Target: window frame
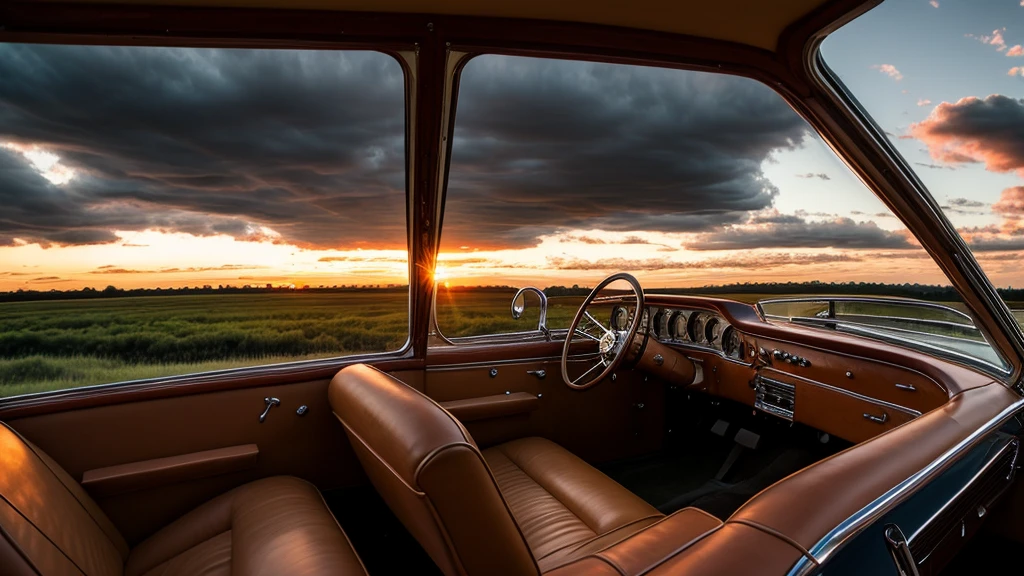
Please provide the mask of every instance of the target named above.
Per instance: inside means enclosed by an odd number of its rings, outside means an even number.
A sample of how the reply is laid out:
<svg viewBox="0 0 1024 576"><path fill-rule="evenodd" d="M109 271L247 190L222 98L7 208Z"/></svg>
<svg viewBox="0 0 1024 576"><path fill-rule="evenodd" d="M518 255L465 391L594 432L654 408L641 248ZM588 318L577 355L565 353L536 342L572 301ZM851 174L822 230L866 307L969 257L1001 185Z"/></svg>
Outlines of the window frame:
<svg viewBox="0 0 1024 576"><path fill-rule="evenodd" d="M0 6L0 42L165 46L360 49L407 54L412 65L406 65L406 169L410 267L410 342L402 355L391 354L373 361L384 370L424 367L430 340L433 289L430 277L436 260L452 132L451 116L456 102L457 74L447 65L450 54L497 54L562 58L725 73L756 79L774 89L820 136L917 237L955 287L980 328L993 337L993 345L1012 364L1011 376L998 379L1024 393L1024 338L1018 327L1007 327L1000 305L991 301L985 277L953 254L958 241L945 231L928 231L927 203L866 126L871 125L823 79L815 59L823 37L872 7L861 0L841 0L827 4L791 24L781 35L775 52L727 41L581 23L532 21L528 27L516 19L393 13L176 6L10 3ZM0 399L0 419L133 400L330 377L339 368L359 358L346 357L335 365L300 371L250 367L221 380L188 377L115 385L116 391L74 388L28 398Z"/></svg>

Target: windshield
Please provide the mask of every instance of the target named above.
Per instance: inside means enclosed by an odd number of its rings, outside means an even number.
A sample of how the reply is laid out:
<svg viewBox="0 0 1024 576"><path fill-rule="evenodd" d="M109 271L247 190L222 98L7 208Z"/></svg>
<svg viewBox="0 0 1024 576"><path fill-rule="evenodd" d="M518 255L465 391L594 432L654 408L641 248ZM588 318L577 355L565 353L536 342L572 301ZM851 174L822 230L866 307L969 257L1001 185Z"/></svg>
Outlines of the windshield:
<svg viewBox="0 0 1024 576"><path fill-rule="evenodd" d="M495 335L537 328L536 299L529 302L526 315L516 320L508 312L517 288L533 285L548 294L548 328L566 328L582 297L605 276L620 271L634 273L648 293L713 295L755 304L766 299L845 297L925 300L935 306L889 306L842 303L839 316L819 328L848 330L860 323L858 335L889 340L933 354L991 368L1004 365L970 321L955 289L907 229L822 141L814 130L774 91L755 80L712 73L599 63L487 55L470 59L461 74L439 259L436 315L439 331L449 337ZM771 321L806 321L822 312L817 304L803 312L762 303ZM931 321L940 309L959 327L938 329ZM883 327L883 317L917 320ZM911 338L897 329L931 334Z"/></svg>
<svg viewBox="0 0 1024 576"><path fill-rule="evenodd" d="M821 50L824 60L870 114L921 179L968 244L982 267L1020 323L1024 321L1024 192L1024 65L1024 7L1018 1L974 2L888 0L826 38Z"/></svg>

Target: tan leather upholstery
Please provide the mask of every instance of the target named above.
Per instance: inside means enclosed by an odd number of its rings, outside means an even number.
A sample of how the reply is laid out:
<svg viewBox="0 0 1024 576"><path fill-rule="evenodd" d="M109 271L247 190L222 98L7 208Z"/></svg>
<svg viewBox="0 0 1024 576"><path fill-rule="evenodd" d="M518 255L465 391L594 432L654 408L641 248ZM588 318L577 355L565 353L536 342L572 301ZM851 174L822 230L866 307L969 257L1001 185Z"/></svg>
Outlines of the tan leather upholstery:
<svg viewBox="0 0 1024 576"><path fill-rule="evenodd" d="M663 517L657 510L578 458L551 442L540 438L527 438L510 442L485 450L483 456L490 467L499 489L508 503L542 572L584 555L597 544L610 539L601 536L612 533L615 541L641 529Z"/></svg>
<svg viewBox="0 0 1024 576"><path fill-rule="evenodd" d="M446 574L534 574L577 559L632 534L662 517L656 510L590 466L553 443L539 438L526 438L497 446L481 452L461 423L430 398L366 364L343 368L328 387L331 407L344 426L368 475L389 506Z"/></svg>
<svg viewBox="0 0 1024 576"><path fill-rule="evenodd" d="M246 484L210 501L182 517L129 552L128 545L88 494L57 463L0 423L0 574L113 576L274 575L365 574L365 569L315 487L305 481L289 477L273 477Z"/></svg>

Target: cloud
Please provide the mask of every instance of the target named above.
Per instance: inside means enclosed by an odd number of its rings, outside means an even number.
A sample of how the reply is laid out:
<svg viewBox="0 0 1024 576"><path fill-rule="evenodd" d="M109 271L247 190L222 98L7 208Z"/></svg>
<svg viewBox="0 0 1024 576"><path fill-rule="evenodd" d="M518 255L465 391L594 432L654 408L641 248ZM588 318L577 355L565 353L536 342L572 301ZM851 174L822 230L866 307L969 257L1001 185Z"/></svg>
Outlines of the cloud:
<svg viewBox="0 0 1024 576"><path fill-rule="evenodd" d="M932 104L932 101L927 99L919 99L916 104L920 107L927 106Z"/></svg>
<svg viewBox="0 0 1024 576"><path fill-rule="evenodd" d="M940 4L938 0L929 0L929 4L934 8L939 8L940 6Z"/></svg>
<svg viewBox="0 0 1024 576"><path fill-rule="evenodd" d="M810 222L802 220L787 221L756 226L733 227L702 235L696 241L685 244L688 250L741 250L759 248L828 248L855 249L897 249L914 247L903 233L886 231L872 221L857 222L849 218L840 217L833 220Z"/></svg>
<svg viewBox="0 0 1024 576"><path fill-rule="evenodd" d="M930 163L914 162L914 164L919 166L926 167L932 169L940 169L953 170L956 168L952 166L941 165Z"/></svg>
<svg viewBox="0 0 1024 576"><path fill-rule="evenodd" d="M1003 190L998 201L992 205L992 211L1005 217L1024 217L1024 186L1015 186Z"/></svg>
<svg viewBox="0 0 1024 576"><path fill-rule="evenodd" d="M980 201L963 198L953 198L948 201L948 205L964 208L978 208L982 207L986 205L985 203Z"/></svg>
<svg viewBox="0 0 1024 576"><path fill-rule="evenodd" d="M903 80L903 75L894 65L890 64L880 64L871 66L872 69L876 69L887 75L897 81Z"/></svg>
<svg viewBox="0 0 1024 576"><path fill-rule="evenodd" d="M0 140L0 200L5 215L0 221L0 244L9 244L14 237L47 245L111 243L119 239L114 232L151 229L200 235L226 234L242 240L286 241L305 246L339 247L370 238L382 245L405 248L404 205L404 80L398 63L379 53L277 50L240 50L4 44L0 52Z"/></svg>
<svg viewBox="0 0 1024 576"><path fill-rule="evenodd" d="M1019 44L1012 47L1010 47L1006 53L1006 57L1015 57L1024 56L1024 46Z"/></svg>
<svg viewBox="0 0 1024 576"><path fill-rule="evenodd" d="M966 34L967 37L976 39L983 43L995 46L999 52L1007 49L1003 34L1006 30L1006 27L994 30L990 35L980 35Z"/></svg>
<svg viewBox="0 0 1024 576"><path fill-rule="evenodd" d="M347 248L366 241L379 248L405 249L405 139L404 78L396 61L379 53L282 50L241 50L5 44L0 51L0 145L0 191L0 245L13 245L16 239L48 245L116 243L119 231L153 230L201 235L225 234L246 241L285 242L309 248ZM508 247L537 245L540 236L571 229L695 232L745 221L748 213L770 207L778 191L760 169L775 151L796 149L813 136L802 119L773 91L752 80L729 76L618 65L488 56L472 60L462 76L443 236L445 246Z"/></svg>
<svg viewBox="0 0 1024 576"><path fill-rule="evenodd" d="M694 269L698 270L731 268L748 269L762 269L793 265L818 265L839 262L859 262L862 258L849 254L833 254L829 253L811 254L766 253L755 255L705 259L696 261L678 261L656 258L644 259L608 258L594 261L576 258L551 257L547 259L548 267L560 270L620 270L635 271L686 270Z"/></svg>
<svg viewBox="0 0 1024 576"><path fill-rule="evenodd" d="M806 173L804 174L799 174L795 175L799 178L806 179L818 178L818 179L827 181L832 179L825 173Z"/></svg>
<svg viewBox="0 0 1024 576"><path fill-rule="evenodd" d="M246 270L263 269L268 267L259 265L240 265L229 264L225 265L210 267L203 267L171 268L140 270L136 269L128 269L111 265L100 266L96 269L89 272L89 274L99 275L114 274L124 275L125 274L161 274L184 273L192 273L216 271L225 271Z"/></svg>
<svg viewBox="0 0 1024 576"><path fill-rule="evenodd" d="M444 249L536 246L541 236L573 230L696 232L745 221L749 212L770 207L778 191L760 169L774 151L798 148L811 136L806 125L779 96L759 83L736 77L642 67L484 55L471 61L462 74L442 238Z"/></svg>
<svg viewBox="0 0 1024 576"><path fill-rule="evenodd" d="M925 143L932 158L940 162L951 164L983 162L988 170L998 172L1016 171L1024 177L1024 101L1001 95L991 95L983 99L972 97L964 98L955 103L944 102L938 105L924 121L910 125L909 133Z"/></svg>
<svg viewBox="0 0 1024 576"><path fill-rule="evenodd" d="M1024 65L1019 67L1013 67L1008 71L1008 75L1013 76L1019 76L1024 77Z"/></svg>

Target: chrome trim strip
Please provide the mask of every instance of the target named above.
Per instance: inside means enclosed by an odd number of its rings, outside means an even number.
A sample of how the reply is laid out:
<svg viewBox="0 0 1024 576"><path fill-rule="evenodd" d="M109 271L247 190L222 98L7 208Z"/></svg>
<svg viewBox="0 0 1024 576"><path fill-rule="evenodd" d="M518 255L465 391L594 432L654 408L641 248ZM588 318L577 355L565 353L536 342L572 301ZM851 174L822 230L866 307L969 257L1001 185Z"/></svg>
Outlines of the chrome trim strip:
<svg viewBox="0 0 1024 576"><path fill-rule="evenodd" d="M1024 397L1015 402L923 468L892 488L888 491L838 525L808 550L819 564L823 563L852 538L858 534L894 506L901 502L942 470L946 464L974 446L983 437L991 433L1011 418L1024 407ZM818 567L805 556L794 564L786 576L805 576Z"/></svg>
<svg viewBox="0 0 1024 576"><path fill-rule="evenodd" d="M1003 455L1008 449L1017 448L1018 442L1014 439L1010 439L1006 444L999 449L995 455L991 457L981 469L937 511L926 520L908 539L908 544L912 544L922 531L926 528L940 515L947 509L969 489L976 483L979 478L988 472L991 468ZM926 555L917 562L920 564L926 560L932 551L928 551ZM990 502L982 503L987 506ZM1011 480L1007 479L1007 486Z"/></svg>
<svg viewBox="0 0 1024 576"><path fill-rule="evenodd" d="M792 303L814 303L855 302L879 304L887 304L897 306L919 307L937 309L965 319L969 324L960 325L975 328L973 317L952 307L934 302L914 299L908 299L889 297L825 296L818 297L808 296L806 297L788 297L764 299L757 302L756 307L763 309L761 304ZM935 321L945 323L941 321Z"/></svg>
<svg viewBox="0 0 1024 576"><path fill-rule="evenodd" d="M429 372L439 371L458 370L474 368L544 362L560 362L560 356L549 356L547 357L539 357L508 359L492 361L484 361L449 364L441 364L434 366L428 366L425 370ZM582 354L569 357L567 361L577 362L589 360L598 357L599 353Z"/></svg>
<svg viewBox="0 0 1024 576"><path fill-rule="evenodd" d="M910 408L861 394L839 387L806 378L778 370L774 368L770 368L772 374L777 373L793 379L805 384L817 386L823 388L852 397L859 400L908 414L916 418L921 415L921 412ZM758 377L769 380L776 381L770 376L764 376L760 375Z"/></svg>

